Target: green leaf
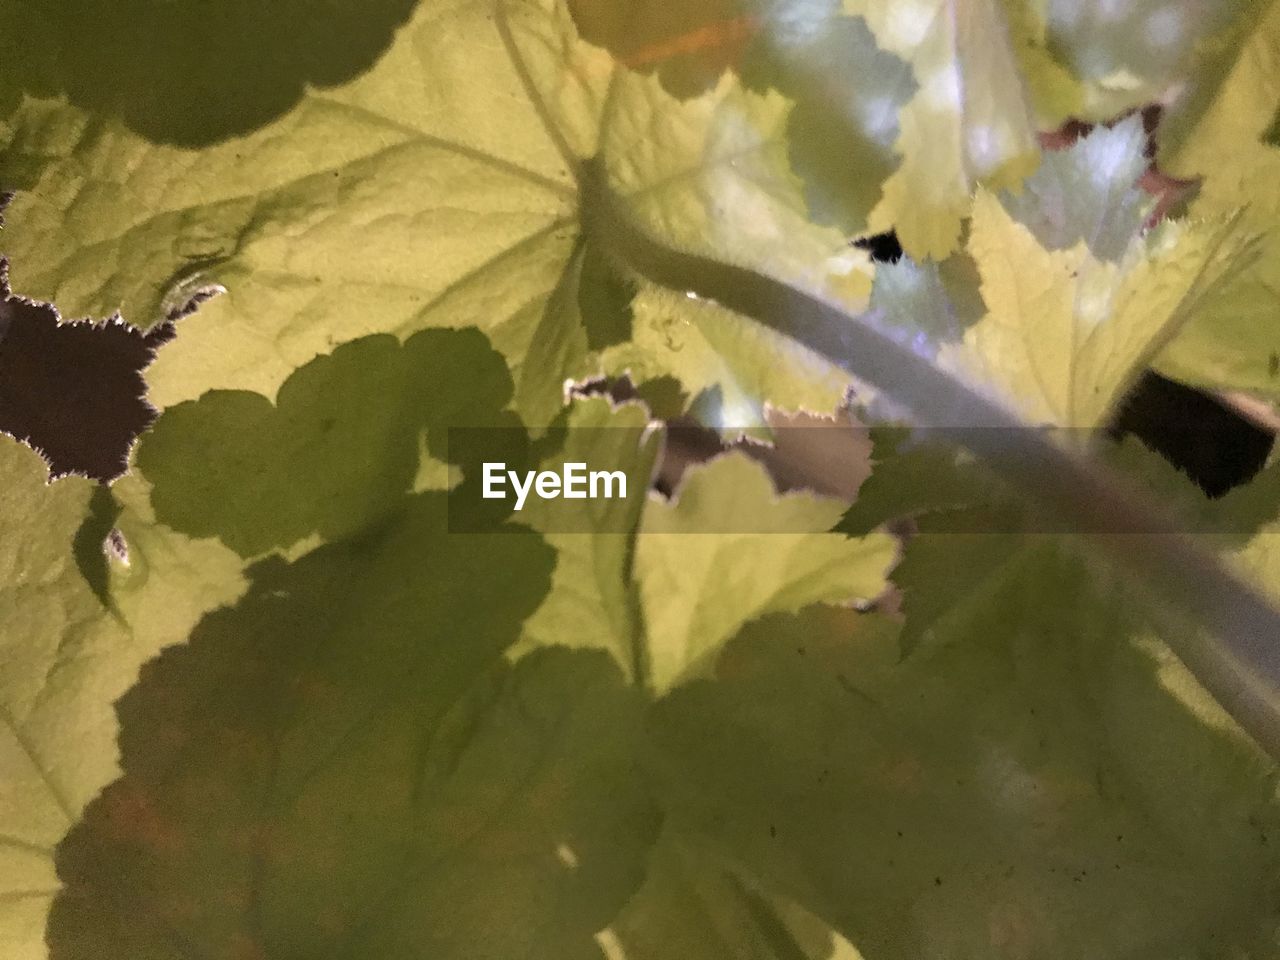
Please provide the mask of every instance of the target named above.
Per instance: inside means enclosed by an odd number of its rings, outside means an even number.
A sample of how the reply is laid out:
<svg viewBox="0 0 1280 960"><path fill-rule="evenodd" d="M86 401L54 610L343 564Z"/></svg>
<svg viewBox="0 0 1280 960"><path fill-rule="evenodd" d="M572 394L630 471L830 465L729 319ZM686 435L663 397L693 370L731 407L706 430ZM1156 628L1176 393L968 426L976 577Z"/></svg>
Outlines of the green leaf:
<svg viewBox="0 0 1280 960"><path fill-rule="evenodd" d="M426 3L373 70L342 87L306 93L294 108L258 132L199 149L149 144L110 119L86 139L87 114L55 101L28 101L11 123L0 174L39 157L45 170L10 206L7 246L16 291L58 303L64 314L104 316L118 310L137 325L149 326L210 291L227 290L183 323L183 335L162 356L149 375L154 401L164 407L214 388L239 388L272 395L291 370L342 341L378 331L406 337L423 327L481 325L513 364L520 396L558 399L564 377L577 374L586 348L576 315L548 303L570 264L576 235L572 173L548 136L486 4L445 5ZM558 132L591 150L609 63L574 42L562 11L529 1L510 7L511 36L523 52L524 74L542 80L567 108ZM519 367L534 337L559 339L566 364L528 369L539 385L528 384ZM551 307L552 321L535 322Z"/></svg>
<svg viewBox="0 0 1280 960"><path fill-rule="evenodd" d="M915 88L906 62L878 48L862 18L843 15L839 0L721 0L689 7L645 0L572 0L570 6L585 38L608 48L620 62L642 73L655 75L663 90L684 98L725 87L724 76L729 67L755 92L777 91L795 104L784 116L789 143L782 144L796 173L804 180L809 210L817 222L837 224L846 231L861 231L881 192L881 183L896 167L897 112Z"/></svg>
<svg viewBox="0 0 1280 960"><path fill-rule="evenodd" d="M324 541L343 539L375 527L396 509L419 469L419 439L424 430L437 453L444 454L446 428L467 425L510 425L501 412L511 397L513 386L506 366L477 330L426 330L409 338L403 346L390 336L370 336L345 344L296 371L281 387L274 406L266 397L247 391L214 391L167 409L137 450L136 464L153 484L152 501L160 521L195 537L217 536L245 558L291 545L315 533Z"/></svg>
<svg viewBox="0 0 1280 960"><path fill-rule="evenodd" d="M1273 2L1264 2L1241 9L1236 44L1213 47L1219 69L1209 74L1210 81L1199 93L1198 111L1185 110L1161 128L1159 140L1161 166L1172 174L1186 177L1205 176L1211 185L1219 180L1229 183L1236 173L1235 167L1249 165L1266 152L1257 146L1273 122L1280 80L1274 53L1280 14Z"/></svg>
<svg viewBox="0 0 1280 960"><path fill-rule="evenodd" d="M0 646L6 666L0 685L0 908L0 944L14 960L43 960L44 916L58 885L53 866L54 847L100 788L117 774L116 725L111 703L136 681L140 665L165 645L180 640L202 612L235 597L242 588L239 559L215 543L192 543L153 522L133 482L121 489L127 508L118 520L119 538L109 547L99 519L90 517L96 484L75 476L48 483L48 467L33 451L0 434L0 472L6 479L0 494L3 534L0 538ZM86 566L97 571L96 585L86 580ZM102 593L109 583L110 606L104 605Z"/></svg>
<svg viewBox="0 0 1280 960"><path fill-rule="evenodd" d="M633 339L608 351L603 358L604 369L615 375L628 375L634 382L645 383L672 376L698 401L692 409L699 420L733 437L742 432L759 433L767 431L766 406L792 411L829 412L840 403L851 380L829 362L762 325L748 322L711 302L693 301L679 294L651 286L644 288L634 303Z"/></svg>
<svg viewBox="0 0 1280 960"><path fill-rule="evenodd" d="M652 80L619 69L609 56L577 40L568 12L552 0L512 0L495 17L490 3L424 4L373 69L343 86L306 92L295 107L257 131L200 148L152 144L120 124L55 100L26 100L0 131L0 182L24 186L8 209L6 243L16 292L55 303L68 317L119 312L142 328L200 305L148 373L153 402L165 408L213 389L246 389L270 397L295 368L347 340L378 332L405 338L425 328L479 326L511 365L520 415L536 427L551 422L562 401L563 382L598 372L589 349L619 340L618 291L627 284L580 235L576 167L598 151L638 217L675 239L693 238L725 257L763 263L822 290L833 283L856 305L864 302L870 279L849 282L850 258L840 234L808 224L803 187L788 166L788 102L780 94L752 95L728 78L704 97L681 104Z"/></svg>
<svg viewBox="0 0 1280 960"><path fill-rule="evenodd" d="M1020 71L1008 22L999 0L913 0L908 4L879 0L858 0L853 10L865 16L880 46L911 62L918 91L900 113L901 133L896 144L903 163L884 185L884 199L871 216L872 233L894 228L906 252L916 259L943 259L959 245L962 219L967 216L974 187L979 183L999 187L1016 184L1035 169L1039 156L1032 103Z"/></svg>
<svg viewBox="0 0 1280 960"><path fill-rule="evenodd" d="M663 831L651 853L645 883L610 926L598 936L607 960L663 960L676 956L688 960L862 960L854 948L819 919L793 903L752 890L711 852L670 829Z"/></svg>
<svg viewBox="0 0 1280 960"><path fill-rule="evenodd" d="M835 366L722 306L638 278L665 271L615 261L592 208L596 172L668 265L699 263L777 299L765 273L871 320L1042 423L1099 428L1138 372L1213 314L1248 306L1259 329L1233 333L1232 357L1266 346L1270 276L1251 239L1273 226L1275 81L1271 22L1211 2L1193 31L1184 0L1136 0L1119 11L1144 37L1111 37L1115 4L1019 0L727 0L682 7L651 0L424 0L353 11L224 3L216 9L128 0L111 14L31 0L0 9L0 185L19 187L3 235L18 294L56 301L65 315L182 321L149 378L163 415L136 450L133 474L106 490L72 477L49 486L36 455L1 438L0 943L20 960L204 957L712 958L922 960L963 957L1261 958L1275 953L1277 770L1172 657L1143 604L1064 538L1026 534L1018 498L948 451L885 442L857 505L807 492L778 495L766 469L739 453L693 468L669 501L648 490L662 438L641 405L573 397L572 382L628 373L643 395L730 432L762 432L780 407L828 412L855 386ZM1037 129L1149 96L1173 110L1169 163L1208 164L1196 220L1142 234L1145 133L1136 117L1041 160ZM1215 504L1128 447L1106 454L1270 585L1275 550L1251 531L1275 520L1277 469ZM479 461L555 467L572 461L626 473L628 497L592 503L533 503L515 519L477 494ZM916 522L897 569L904 625L848 610L883 593L899 543L871 529L900 514ZM848 233L893 226L914 258L877 269ZM1222 323L1185 360L1194 382L1221 382ZM1256 24L1248 53L1224 82L1233 39ZM1143 60L1174 10L1184 33Z"/></svg>
<svg viewBox="0 0 1280 960"><path fill-rule="evenodd" d="M632 402L615 408L606 397L575 401L565 424L565 444L539 465L539 469L559 471L565 462L585 462L594 470L620 470L628 476L627 497L580 502L532 500L520 515L521 521L540 531L558 555L550 593L524 626L521 650L526 645L596 648L608 651L629 679L633 680L638 645L642 642L636 587L631 577L636 535L660 447L660 434L652 429L644 406Z"/></svg>
<svg viewBox="0 0 1280 960"><path fill-rule="evenodd" d="M1158 102L1168 107L1174 127L1194 118L1204 97L1211 96L1222 70L1233 62L1249 24L1267 7L1269 0L1258 3L1233 3L1228 0L1128 0L1122 4L1104 0L1048 0L1047 27L1051 45L1081 83L1084 102L1077 114L1092 120L1106 120L1127 111Z"/></svg>
<svg viewBox="0 0 1280 960"><path fill-rule="evenodd" d="M1024 77L1039 130L1050 130L1059 127L1063 122L1080 115L1084 109L1086 92L1078 77L1061 61L1058 37L1051 33L1049 19L1052 14L1052 0L1003 0L1002 8L1009 24L1010 40Z"/></svg>
<svg viewBox="0 0 1280 960"><path fill-rule="evenodd" d="M868 255L848 246L840 232L811 223L804 186L790 167L788 129L793 105L776 91L753 93L726 77L699 98L679 103L665 93L659 80L624 73L616 81L610 99L610 112L601 136L601 154L614 190L626 199L627 215L641 227L677 247L758 269L862 310L870 293L872 269ZM835 366L768 329L715 306L646 284L633 302L632 338L606 351L601 360L604 371L642 383L674 376L694 403L695 414L712 426L763 432L765 402L780 409L828 412L840 401L849 378Z"/></svg>
<svg viewBox="0 0 1280 960"><path fill-rule="evenodd" d="M835 529L856 536L894 519L913 518L913 528L890 579L901 592L904 620L899 638L905 655L928 639L943 644L966 638L1004 635L1010 629L1009 610L1013 602L1051 607L1059 602L1056 587L1062 575L1060 553L1074 549L1068 530L1035 526L1025 497L998 480L985 467L936 437L911 435L907 430L882 428L875 431L874 469ZM1189 477L1132 438L1118 444L1095 442L1090 445L1097 456L1141 488L1153 492L1186 533L1211 550L1237 550L1273 521L1280 509L1280 463L1268 466L1251 481L1212 501ZM1076 615L1069 605L1060 609L1064 618Z"/></svg>
<svg viewBox="0 0 1280 960"><path fill-rule="evenodd" d="M1274 187L1280 172L1280 149L1263 142L1280 99L1280 73L1275 52L1280 39L1280 7L1259 5L1259 23L1243 45L1237 60L1194 125L1161 156L1175 173L1205 178L1190 213L1206 218L1239 210L1243 227L1264 235L1256 260L1225 291L1199 306L1184 332L1158 357L1157 368L1167 376L1201 387L1251 391L1273 398L1280 397L1280 325L1274 321L1280 305L1275 225L1280 214L1280 195Z"/></svg>
<svg viewBox="0 0 1280 960"><path fill-rule="evenodd" d="M595 352L629 339L632 334L632 302L636 293L635 284L615 273L605 256L599 252L593 244L584 244L578 287L578 309L586 329L589 348Z"/></svg>
<svg viewBox="0 0 1280 960"><path fill-rule="evenodd" d="M656 79L621 71L613 84L600 136L600 153L613 190L626 201L627 216L672 246L755 268L804 287L839 297L857 308L870 289L869 259L859 251L851 251L842 232L812 223L805 187L791 166L789 124L797 108L793 102L775 90L754 92L727 76L700 98L681 102L667 95Z"/></svg>
<svg viewBox="0 0 1280 960"><path fill-rule="evenodd" d="M311 955L502 958L525 952L535 956L597 958L594 936L636 887L658 820L632 759L641 717L639 700L602 652L543 651L487 674L480 669L493 647L510 638L545 577L547 553L530 538L498 537L503 551L468 538L421 537L439 522L440 495L426 494L406 513L404 530L386 541L382 567L326 547L291 568L262 568L245 603L203 623L190 644L164 656L122 704L125 776L107 789L63 845L59 864L69 886L54 908L48 937L59 956L161 957L175 942L268 956L301 948ZM341 577L385 575L411 558L419 562L410 582L359 595L370 604L338 600ZM428 592L416 615L403 616L405 587Z"/></svg>
<svg viewBox="0 0 1280 960"><path fill-rule="evenodd" d="M63 97L94 119L118 118L131 128L156 141L201 145L255 128L293 107L309 88L330 88L363 73L384 51L415 5L414 0L377 0L356 7L296 0L266 6L234 0L200 8L197 16L188 5L129 0L105 8L89 0L25 0L0 9L0 57L8 66L0 82L0 116L6 116L25 94L37 97Z"/></svg>
<svg viewBox="0 0 1280 960"><path fill-rule="evenodd" d="M6 436L0 436L0 460L6 480L3 493L4 536L0 540L0 571L3 575L0 639L8 668L0 685L0 749L5 775L0 792L0 941L7 955L23 960L43 957L43 919L57 887L51 850L97 788L112 775L112 732L108 697L85 696L85 684L114 685L118 693L131 684L134 673L123 663L105 676L96 678L91 665L108 651L78 646L58 692L73 706L64 725L57 712L40 704L47 697L45 672L56 663L63 636L78 621L96 616L98 601L72 562L71 542L77 528L86 519L93 484L75 477L45 487L49 470L38 455ZM78 741L96 742L98 751L90 749L79 763L72 760L80 751Z"/></svg>
<svg viewBox="0 0 1280 960"><path fill-rule="evenodd" d="M923 642L952 643L958 639L1007 634L1009 596L1029 595L1034 603L1053 601L1040 599L1042 583L1057 583L1041 560L1056 555L1057 539L1027 536L1025 504L980 462L953 446L944 435L914 434L906 428L881 427L874 430L873 470L834 530L858 536L894 520L910 519L912 524L891 575L903 619L898 639L903 657L912 654Z"/></svg>
<svg viewBox="0 0 1280 960"><path fill-rule="evenodd" d="M930 263L919 264L905 256L897 260L884 264L877 268L870 305L887 328L927 352L935 350L940 343L959 338L962 329L938 264Z"/></svg>
<svg viewBox="0 0 1280 960"><path fill-rule="evenodd" d="M981 293L989 313L965 333L963 347L943 349L943 362L1007 397L1030 422L1090 428L1102 425L1137 373L1180 332L1199 304L1248 263L1254 238L1233 219L1196 224L1166 222L1149 237L1132 240L1119 264L1097 259L1083 241L1064 251L1047 251L1027 228L1016 222L993 196L982 191L975 202L969 247L982 278Z"/></svg>
<svg viewBox="0 0 1280 960"><path fill-rule="evenodd" d="M857 537L869 532L888 521L930 512L988 503L999 488L994 486L990 473L951 446L915 436L906 428L873 428L872 472L859 488L854 502L846 511L835 529Z"/></svg>
<svg viewBox="0 0 1280 960"><path fill-rule="evenodd" d="M1061 628L1029 605L1016 633L898 661L892 626L876 620L814 607L797 617L770 617L748 628L723 654L717 683L699 682L675 692L658 709L654 760L674 822L741 866L753 882L768 885L833 923L866 956L888 960L937 956L1137 957L1263 955L1275 921L1277 815L1275 768L1234 735L1202 724L1168 685L1160 663L1117 633L1111 605L1091 605L1090 634Z"/></svg>
<svg viewBox="0 0 1280 960"><path fill-rule="evenodd" d="M696 96L715 86L727 68L733 65L751 39L756 29L748 14L750 4L735 0L714 0L696 5L670 5L657 0L569 0L568 6L583 40L609 50L620 63L645 74L657 74L665 89L679 97Z"/></svg>
<svg viewBox="0 0 1280 960"><path fill-rule="evenodd" d="M765 13L755 57L744 62L743 73L749 84L775 87L796 102L788 120L791 166L805 182L805 193L812 218L819 222L835 224L849 234L866 230L868 218L881 196L883 183L900 163L894 146L899 134L898 114L918 88L907 62L877 47L875 39L863 18L837 15L841 6L803 2L777 3Z"/></svg>
<svg viewBox="0 0 1280 960"><path fill-rule="evenodd" d="M652 686L659 693L706 667L724 641L732 637L744 622L769 612L793 611L813 602L847 602L872 599L881 592L894 551L893 539L877 533L855 541L827 532L841 514L842 503L806 493L776 494L765 470L741 453L731 453L687 472L671 504L652 502L644 514L635 562L648 640L647 665Z"/></svg>

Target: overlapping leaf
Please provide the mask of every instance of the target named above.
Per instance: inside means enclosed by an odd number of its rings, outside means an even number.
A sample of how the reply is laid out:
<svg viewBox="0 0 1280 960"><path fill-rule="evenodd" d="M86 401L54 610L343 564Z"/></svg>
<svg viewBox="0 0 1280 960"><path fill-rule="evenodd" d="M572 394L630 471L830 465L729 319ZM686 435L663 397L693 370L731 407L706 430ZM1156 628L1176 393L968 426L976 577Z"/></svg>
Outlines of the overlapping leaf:
<svg viewBox="0 0 1280 960"><path fill-rule="evenodd" d="M829 926L793 902L754 890L706 845L668 828L659 838L649 858L647 881L613 922L598 937L607 960L664 960L672 955L695 960L773 960L779 956L799 960L862 960L855 948Z"/></svg>
<svg viewBox="0 0 1280 960"><path fill-rule="evenodd" d="M56 100L26 100L0 130L0 181L23 187L9 209L5 245L18 292L57 303L66 316L122 314L144 328L222 290L183 323L180 341L166 350L148 376L154 401L164 407L209 389L250 389L270 397L292 370L338 343L380 331L405 338L424 328L477 325L514 368L517 402L525 419L545 425L559 409L563 381L596 371L590 349L619 337L593 330L582 309L615 279L578 230L576 164L600 150L642 219L657 215L672 239L697 237L725 255L769 262L801 281L821 283L842 243L838 234L807 226L800 184L789 171L783 132L788 108L782 97L746 94L732 82L686 105L638 75L616 74L612 58L578 40L567 10L549 0L522 0L493 11L489 3L425 3L370 72L340 87L305 92L296 106L258 131L200 148L159 145L141 138L106 109L94 113Z"/></svg>
<svg viewBox="0 0 1280 960"><path fill-rule="evenodd" d="M845 504L804 493L779 496L764 469L736 454L691 471L671 503L645 496L658 444L641 406L565 400L565 381L604 371L681 389L704 419L731 430L762 425L766 404L829 410L848 384L830 365L718 306L635 282L580 227L579 161L596 154L628 217L669 245L778 276L860 310L870 294L889 324L1041 422L1099 426L1135 374L1190 321L1229 307L1219 284L1275 210L1228 219L1244 184L1265 195L1271 146L1221 165L1209 139L1240 122L1260 142L1272 75L1266 26L1185 149L1216 164L1201 204L1217 218L1139 237L1144 137L1135 119L1046 160L1020 196L980 193L964 257L926 264L960 245L974 185L1019 184L1037 161L1036 129L1081 105L1135 104L1228 57L1177 35L1147 62L1123 44L1168 40L1173 2L1130 5L1148 33L1134 41L1098 33L1104 3L1037 8L1015 1L665 5L427 0L392 40L403 4L363 18L343 54L326 60L343 20L309 19L265 62L229 28L306 15L230 5L207 23L152 5L113 19L82 75L62 76L78 47L77 6L20 5L1 14L0 55L22 67L1 81L0 180L21 187L3 236L19 292L56 300L67 315L123 313L144 327L203 302L149 379L165 413L112 496L72 477L47 488L34 454L0 444L8 529L0 546L0 643L13 667L0 684L0 942L21 960L82 957L257 956L852 957L1266 955L1275 926L1275 771L1179 667L1129 598L1071 549L1018 536L918 537L899 567L910 636L947 635L900 664L898 628L825 607L877 596L896 547L888 536L829 533ZM630 495L586 508L572 531L543 503L511 525L499 509L473 514L477 447L444 442L456 426L500 427L503 455L625 471ZM921 462L950 480L952 461L892 451L844 526L859 534L892 515L994 494L977 472L939 498L912 485ZM845 242L870 216L919 256L881 273ZM181 43L140 59L135 50L175 29L216 32L209 55L165 86L154 78L185 55ZM222 101L175 113L231 54L247 60ZM1254 524L1275 504L1266 490L1246 502ZM1210 40L1240 27L1214 7ZM1270 569L1261 539L1245 560ZM1057 55L1086 77L1083 96Z"/></svg>
<svg viewBox="0 0 1280 960"><path fill-rule="evenodd" d="M1001 198L1010 214L1029 229L1047 250L1068 250L1083 241L1098 260L1120 261L1144 223L1151 201L1136 185L1148 164L1146 153L1147 137L1139 117L1131 117L1109 128L1102 125L1079 139L1068 149L1046 153L1038 171L1026 181L1022 192Z"/></svg>
<svg viewBox="0 0 1280 960"><path fill-rule="evenodd" d="M894 550L892 539L879 534L849 541L828 532L843 508L840 502L800 493L777 496L764 470L741 454L730 454L690 472L683 480L675 503L665 507L654 505L645 514L636 551L636 571L649 639L648 666L655 689L661 692L703 668L742 624L765 613L796 610L810 603L870 600L880 593Z"/></svg>
<svg viewBox="0 0 1280 960"><path fill-rule="evenodd" d="M1112 605L1090 600L1087 634L1028 603L1009 610L1000 636L899 662L891 626L815 608L798 617L771 617L747 629L722 657L718 680L689 686L661 705L657 724L664 799L676 821L770 888L795 897L842 932L868 957L1062 956L1264 955L1275 923L1275 770L1232 730L1202 723L1158 653L1125 643Z"/></svg>
<svg viewBox="0 0 1280 960"><path fill-rule="evenodd" d="M766 404L782 410L828 411L840 404L850 379L826 360L793 343L784 336L758 324L744 324L739 317L713 303L693 301L677 293L650 287L637 298L632 340L608 350L602 359L607 371L625 375L642 385L673 376L692 399L692 410L704 424L719 429L732 440L740 433L767 433Z"/></svg>
<svg viewBox="0 0 1280 960"><path fill-rule="evenodd" d="M1190 125L1162 152L1162 160L1174 173L1205 178L1191 212L1200 216L1219 216L1225 211L1241 210L1242 223L1263 235L1263 246L1255 262L1221 295L1200 307L1183 335L1160 357L1160 369L1178 379L1207 387L1245 390L1280 397L1280 323L1276 323L1278 288L1275 228L1280 212L1274 185L1280 172L1280 153L1271 134L1280 93L1280 8L1259 4L1259 23L1242 46L1239 57L1196 124Z"/></svg>
<svg viewBox="0 0 1280 960"><path fill-rule="evenodd" d="M540 467L557 471L566 462L588 463L592 470L622 471L628 478L627 497L579 501L538 501L528 504L520 519L542 532L548 543L557 549L557 564L548 596L524 626L522 644L595 648L609 652L620 669L634 682L638 652L643 642L643 623L632 577L635 532L646 503L649 483L660 448L660 435L650 427L648 414L640 404L628 404L614 409L608 399L597 398L574 403L566 420L564 444Z"/></svg>
<svg viewBox="0 0 1280 960"><path fill-rule="evenodd" d="M1203 298L1248 264L1252 239L1233 219L1205 224L1166 223L1148 238L1131 241L1120 264L1097 259L1083 241L1065 251L1045 250L1030 231L1017 223L991 194L979 193L968 247L980 271L987 315L966 332L962 349L948 351L943 360L1006 393L1031 422L1089 428L1101 426L1134 377L1182 330Z"/></svg>
<svg viewBox="0 0 1280 960"><path fill-rule="evenodd" d="M631 893L656 820L632 760L639 716L637 700L603 654L544 650L509 670L494 664L547 587L552 553L534 537L449 535L444 531L445 495L427 492L407 500L394 528L370 542L319 548L293 564L263 564L243 602L204 620L188 643L155 663L121 705L125 777L106 790L60 850L60 871L68 886L52 913L48 937L57 955L138 957L186 941L207 950L272 954L292 949L347 955L506 957L521 949L548 956L595 956L594 933Z"/></svg>
<svg viewBox="0 0 1280 960"><path fill-rule="evenodd" d="M1103 0L1050 0L1042 4L1049 41L1078 79L1084 93L1083 113L1090 119L1106 119L1153 102L1170 106L1174 127L1195 119L1207 96L1211 96L1223 71L1228 68L1239 52L1243 35L1269 3L1236 4L1219 0L1130 0L1124 4Z"/></svg>
<svg viewBox="0 0 1280 960"><path fill-rule="evenodd" d="M0 538L0 646L6 666L0 690L0 876L0 943L14 960L40 960L44 955L44 918L58 885L53 866L53 849L90 800L117 773L116 723L111 704L136 681L139 666L165 646L182 640L203 611L235 598L243 588L238 558L217 543L194 543L155 523L146 506L145 490L135 483L120 492L128 505L122 516L106 492L85 479L70 476L47 486L47 465L32 451L0 434L0 469L5 477Z"/></svg>
<svg viewBox="0 0 1280 960"><path fill-rule="evenodd" d="M901 168L886 182L884 203L872 217L872 230L895 228L907 252L918 258L941 259L956 249L974 186L983 182L997 187L1017 183L1035 168L1039 153L1033 107L1011 42L1008 22L998 0L930 0L895 3L868 0L855 8L866 16L880 44L912 62L919 90L902 113L898 151L904 156Z"/></svg>
<svg viewBox="0 0 1280 960"><path fill-rule="evenodd" d="M198 14L185 5L130 0L106 8L89 0L66 2L25 0L0 10L0 57L7 66L0 80L0 116L6 116L23 97L64 97L88 115L118 115L131 128L156 141L203 145L252 129L293 107L308 87L333 87L363 72L384 51L415 5L414 0L381 0L352 7L300 0L268 5L232 0L201 8Z"/></svg>

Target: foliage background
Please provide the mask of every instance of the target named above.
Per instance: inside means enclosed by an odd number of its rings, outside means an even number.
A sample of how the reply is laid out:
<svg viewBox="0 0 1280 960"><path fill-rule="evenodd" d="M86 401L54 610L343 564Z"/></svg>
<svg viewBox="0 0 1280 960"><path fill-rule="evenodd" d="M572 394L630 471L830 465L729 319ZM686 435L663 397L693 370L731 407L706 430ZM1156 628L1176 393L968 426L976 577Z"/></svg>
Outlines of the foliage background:
<svg viewBox="0 0 1280 960"><path fill-rule="evenodd" d="M955 448L884 426L904 418L891 389L877 391L754 319L644 279L592 229L583 163L592 157L630 220L671 251L744 267L823 296L1027 420L1089 431L1085 454L1148 490L1240 574L1274 590L1277 480L1268 437L1206 414L1190 445L1243 443L1229 476L1181 472L1125 433L1168 453L1175 402L1141 399L1239 391L1271 401L1280 381L1275 244L1279 15L1269 4L1204 0L723 0L677 9L649 0L431 0L344 4L19 2L0 6L0 187L13 191L0 240L8 262L0 364L0 553L0 946L13 958L567 957L654 958L1277 957L1276 766L1170 652L1196 630L1072 536L1025 532L1038 491L1005 489ZM573 458L629 472L632 497L593 506L590 533L565 533L546 512L470 516L490 534L451 533L475 459L444 442L456 426L503 428L512 461L550 466ZM779 458L735 449L679 470L665 422L702 427L701 442L770 437L787 412L848 415L876 425L868 480L787 478Z"/></svg>

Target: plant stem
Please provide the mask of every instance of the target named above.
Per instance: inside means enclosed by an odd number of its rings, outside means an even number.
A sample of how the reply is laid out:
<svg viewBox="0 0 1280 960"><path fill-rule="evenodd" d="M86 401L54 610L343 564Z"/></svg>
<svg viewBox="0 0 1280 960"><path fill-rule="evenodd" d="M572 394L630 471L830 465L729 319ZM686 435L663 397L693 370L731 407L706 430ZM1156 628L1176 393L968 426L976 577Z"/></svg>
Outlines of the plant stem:
<svg viewBox="0 0 1280 960"><path fill-rule="evenodd" d="M586 161L582 169L584 230L624 265L655 284L715 301L788 337L897 400L920 427L954 431L954 441L970 449L1024 496L1032 499L1109 561L1117 574L1146 594L1171 646L1204 687L1273 758L1280 759L1280 612L1259 591L1230 571L1216 555L1179 530L1179 522L1113 470L1059 444L1009 410L877 330L872 315L855 316L831 302L755 271L666 246L633 223L607 184L601 160Z"/></svg>

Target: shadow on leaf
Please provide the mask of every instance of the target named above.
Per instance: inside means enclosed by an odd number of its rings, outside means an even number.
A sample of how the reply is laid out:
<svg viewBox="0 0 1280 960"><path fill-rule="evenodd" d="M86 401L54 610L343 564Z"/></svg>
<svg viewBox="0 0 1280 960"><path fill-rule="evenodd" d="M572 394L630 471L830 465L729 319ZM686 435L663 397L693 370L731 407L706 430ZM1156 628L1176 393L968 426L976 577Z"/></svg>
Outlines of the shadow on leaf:
<svg viewBox="0 0 1280 960"><path fill-rule="evenodd" d="M100 116L120 116L129 127L153 140L192 146L205 145L253 130L289 110L308 86L329 87L347 82L371 67L415 8L416 0L376 0L362 3L297 0L269 3L247 0L200 3L135 0L106 4L90 0L32 0L8 5L0 15L0 58L7 66L0 84L0 112L9 113L23 93L44 97L66 95L72 103Z"/></svg>
<svg viewBox="0 0 1280 960"><path fill-rule="evenodd" d="M1054 626L1062 610L1029 616L1010 650L998 638L961 642L900 662L894 624L845 611L812 607L798 616L772 616L747 627L720 659L717 682L689 683L658 705L653 757L666 810L770 887L795 897L846 934L870 960L914 960L923 955L1055 958L1254 954L1274 934L1277 861L1268 841L1280 824L1273 767L1223 727L1192 715L1208 697L1167 681L1171 666L1094 621Z"/></svg>
<svg viewBox="0 0 1280 960"><path fill-rule="evenodd" d="M502 458L519 464L523 434L517 416L504 410L514 390L504 361L477 329L425 330L401 344L391 335L373 335L350 342L300 368L282 385L275 402L250 391L214 391L166 410L140 444L135 463L153 485L152 501L159 520L193 537L217 536L246 558L294 543L315 532L328 541L353 536L386 521L413 483L420 464L420 436L427 430L426 451L438 460L448 459L447 428L469 426L496 428L480 432L508 450ZM469 460L496 453L472 450Z"/></svg>
<svg viewBox="0 0 1280 960"><path fill-rule="evenodd" d="M633 762L643 703L604 653L545 649L510 666L500 657L548 589L554 553L533 533L470 537L446 533L446 493L430 492L403 498L391 523L367 539L323 546L291 564L274 557L255 566L245 599L204 618L189 639L145 667L139 684L119 702L123 775L94 802L57 851L64 888L52 910L47 937L54 960L140 960L173 955L270 958L380 956L503 960L517 956L596 957L593 936L636 886L657 823Z"/></svg>

